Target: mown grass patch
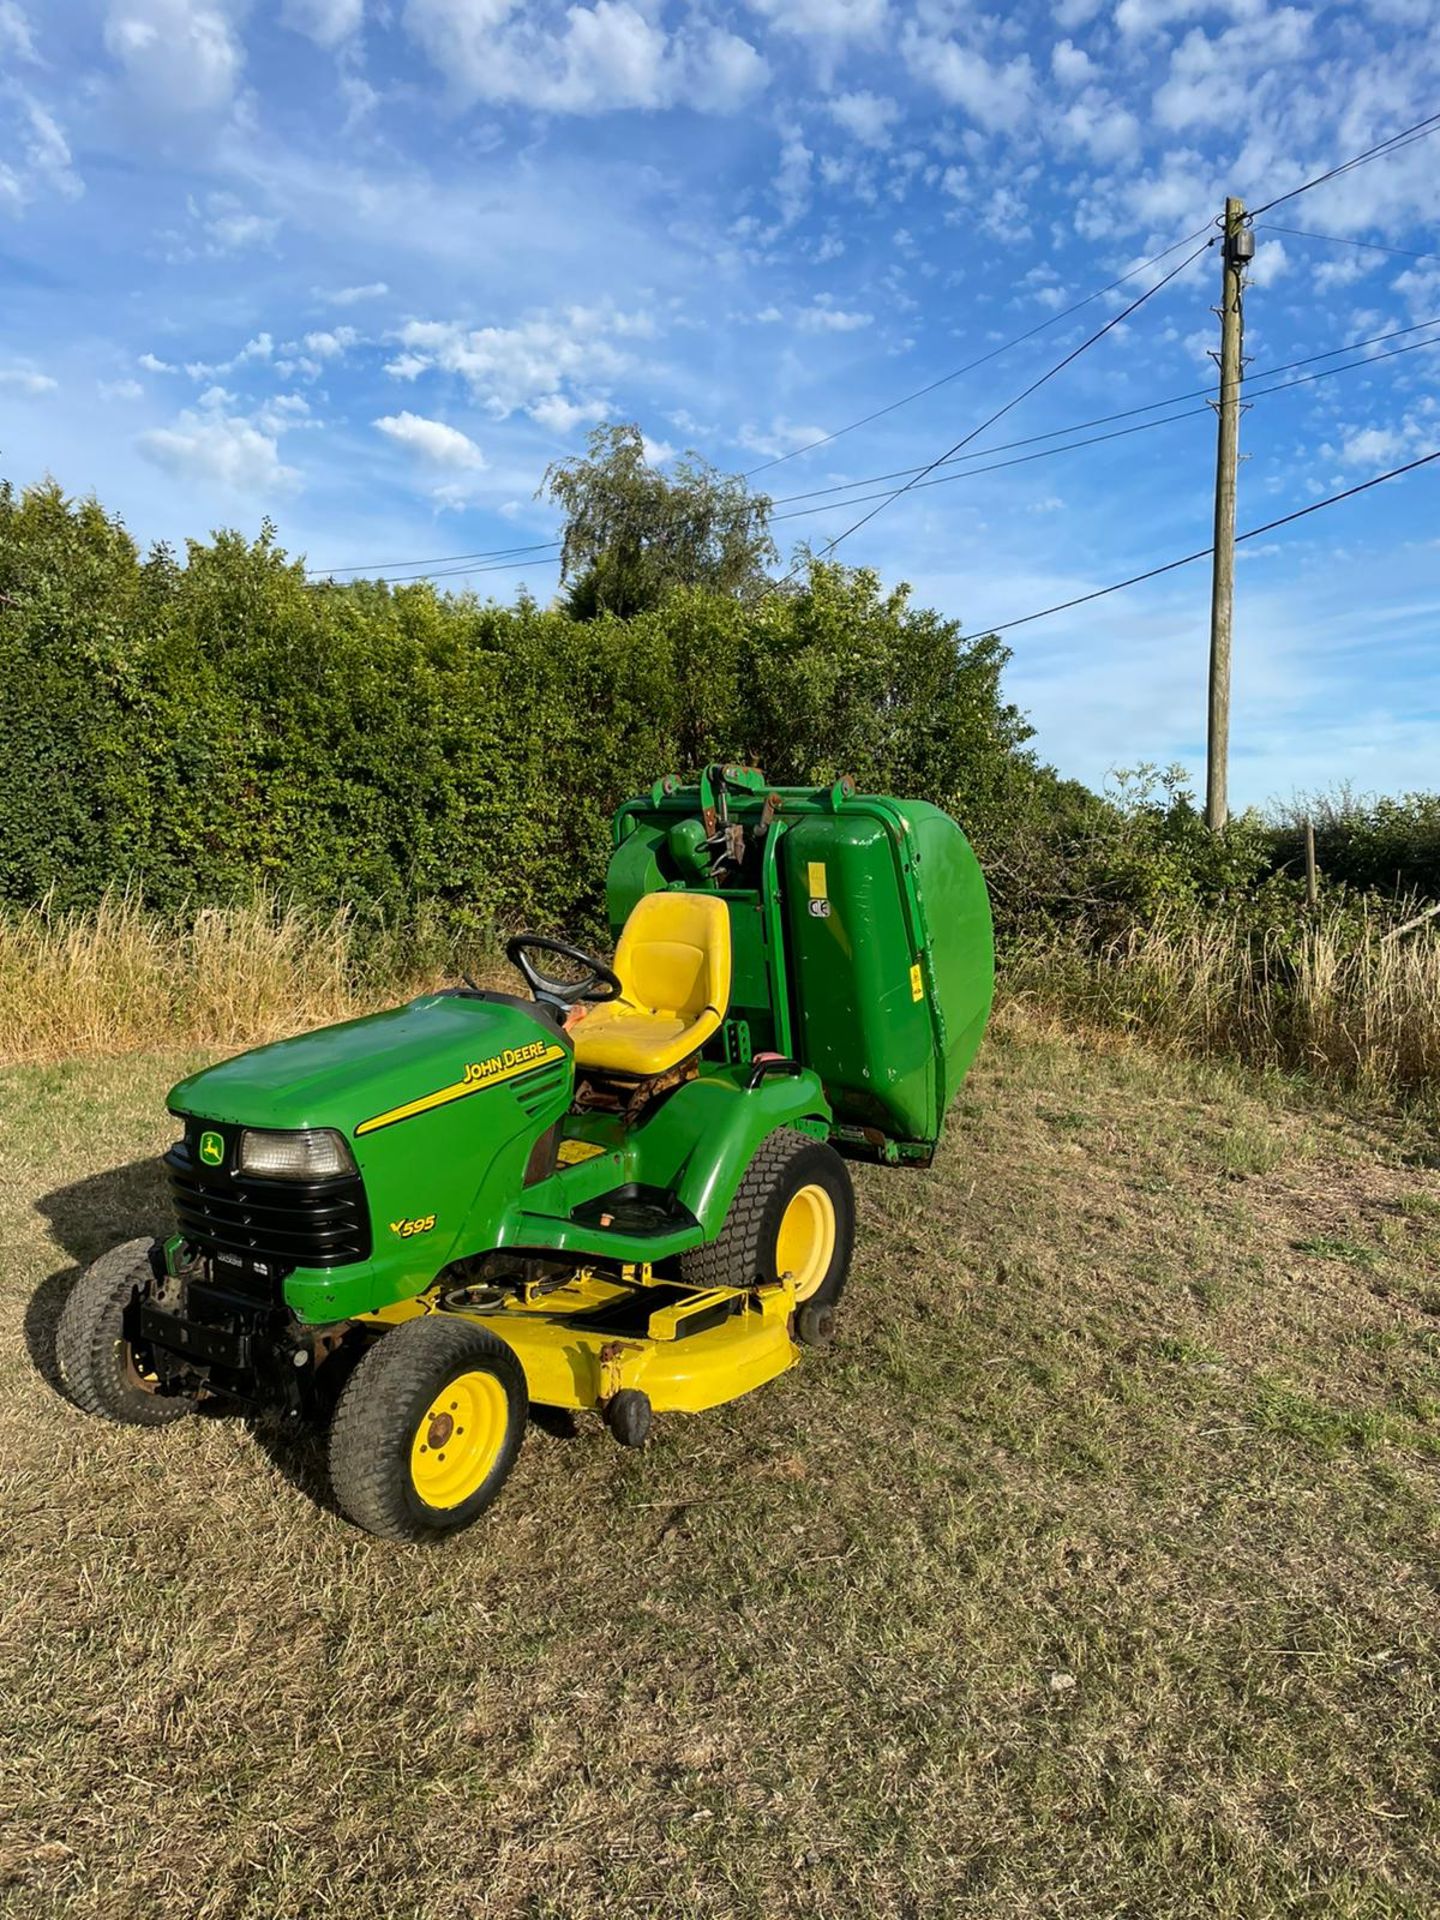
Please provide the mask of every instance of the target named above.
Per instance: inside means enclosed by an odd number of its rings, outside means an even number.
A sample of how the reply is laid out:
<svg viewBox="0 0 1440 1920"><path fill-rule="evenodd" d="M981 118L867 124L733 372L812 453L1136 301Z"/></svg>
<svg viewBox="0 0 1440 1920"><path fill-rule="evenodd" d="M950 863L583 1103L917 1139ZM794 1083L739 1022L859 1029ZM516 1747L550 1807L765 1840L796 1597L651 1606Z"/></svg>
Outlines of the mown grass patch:
<svg viewBox="0 0 1440 1920"><path fill-rule="evenodd" d="M1403 1143L1310 1104L1273 1103L1223 1069L1034 1034L1012 1014L996 1028L931 1170L858 1170L862 1231L838 1344L750 1399L697 1420L668 1419L643 1455L625 1454L592 1422L534 1424L505 1498L485 1525L441 1552L391 1548L352 1531L330 1509L314 1440L218 1414L154 1435L102 1428L70 1410L44 1378L48 1333L75 1265L164 1215L153 1156L170 1137L162 1095L195 1054L10 1069L1 1078L0 1497L7 1513L0 1604L0 1912L30 1920L269 1920L279 1915L540 1917L968 1916L1420 1920L1440 1902L1434 1781L1433 1590L1440 1559L1440 1332L1417 1298L1434 1249L1425 1198L1440 1190ZM1284 1150L1239 1178L1223 1147L1238 1130ZM1368 1251L1362 1263L1305 1245L1325 1238Z"/></svg>

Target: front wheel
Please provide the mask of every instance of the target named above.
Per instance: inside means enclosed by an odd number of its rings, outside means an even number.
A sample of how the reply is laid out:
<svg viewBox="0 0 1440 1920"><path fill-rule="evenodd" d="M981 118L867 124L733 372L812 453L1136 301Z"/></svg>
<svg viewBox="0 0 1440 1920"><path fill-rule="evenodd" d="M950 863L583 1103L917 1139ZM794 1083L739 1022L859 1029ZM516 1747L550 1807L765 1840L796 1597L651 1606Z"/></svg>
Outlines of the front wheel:
<svg viewBox="0 0 1440 1920"><path fill-rule="evenodd" d="M72 1400L82 1411L120 1423L153 1426L171 1423L194 1410L194 1396L166 1391L153 1369L146 1349L127 1335L127 1321L150 1276L150 1240L142 1238L120 1245L100 1257L82 1274L69 1295L57 1328L56 1353L61 1376Z"/></svg>
<svg viewBox="0 0 1440 1920"><path fill-rule="evenodd" d="M832 1147L791 1129L780 1129L763 1140L741 1182L716 1241L681 1257L682 1278L691 1286L744 1288L790 1276L798 1306L835 1308L849 1271L854 1235L854 1193L847 1166Z"/></svg>
<svg viewBox="0 0 1440 1920"><path fill-rule="evenodd" d="M496 1499L513 1467L525 1430L529 1402L524 1373L512 1349L487 1330L462 1319L427 1314L385 1333L360 1363L344 1388L331 1427L328 1456L333 1489L344 1514L371 1533L394 1540L434 1541L471 1526Z"/></svg>

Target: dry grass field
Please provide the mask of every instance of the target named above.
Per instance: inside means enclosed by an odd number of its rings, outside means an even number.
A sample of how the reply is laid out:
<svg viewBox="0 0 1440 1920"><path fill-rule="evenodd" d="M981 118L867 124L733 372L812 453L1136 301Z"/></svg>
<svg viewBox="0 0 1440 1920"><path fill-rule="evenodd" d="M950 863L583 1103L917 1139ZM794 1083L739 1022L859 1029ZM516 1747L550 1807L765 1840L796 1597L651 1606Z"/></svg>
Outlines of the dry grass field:
<svg viewBox="0 0 1440 1920"><path fill-rule="evenodd" d="M194 1054L9 1067L0 1076L0 1913L25 1920L372 1920L907 1916L1127 1917L1432 1916L1440 1907L1436 1573L1440 1563L1440 1159L1423 1133L1361 1121L1221 1069L1063 1037L1011 1015L988 1044L930 1172L860 1172L862 1235L839 1340L753 1399L697 1420L667 1419L644 1455L626 1454L595 1423L534 1423L510 1487L487 1523L442 1550L387 1547L350 1529L329 1507L318 1446L300 1436L216 1412L156 1434L107 1428L80 1417L53 1385L53 1321L78 1263L164 1219L153 1156L169 1139L162 1094Z"/></svg>

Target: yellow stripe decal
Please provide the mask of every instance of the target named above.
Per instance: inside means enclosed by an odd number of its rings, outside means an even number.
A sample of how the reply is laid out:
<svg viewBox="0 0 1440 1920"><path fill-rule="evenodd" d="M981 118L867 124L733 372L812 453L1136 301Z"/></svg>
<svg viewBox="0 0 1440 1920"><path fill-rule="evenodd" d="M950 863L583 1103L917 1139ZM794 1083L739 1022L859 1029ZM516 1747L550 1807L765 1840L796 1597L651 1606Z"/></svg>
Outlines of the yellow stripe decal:
<svg viewBox="0 0 1440 1920"><path fill-rule="evenodd" d="M467 1065L465 1076L460 1081L362 1122L355 1129L356 1137L363 1136L538 1070L564 1058L567 1049L558 1044L536 1043L535 1052L530 1049L511 1050L491 1060Z"/></svg>

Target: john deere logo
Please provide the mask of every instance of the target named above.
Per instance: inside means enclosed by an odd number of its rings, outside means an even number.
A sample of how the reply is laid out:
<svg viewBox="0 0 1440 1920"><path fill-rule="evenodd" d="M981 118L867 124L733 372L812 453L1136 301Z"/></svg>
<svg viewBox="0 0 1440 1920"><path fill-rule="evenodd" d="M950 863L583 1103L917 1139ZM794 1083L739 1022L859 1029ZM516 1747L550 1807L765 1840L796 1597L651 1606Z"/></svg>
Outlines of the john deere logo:
<svg viewBox="0 0 1440 1920"><path fill-rule="evenodd" d="M214 1131L207 1131L201 1134L199 1145L199 1158L205 1166L218 1167L224 1162L225 1153L223 1137Z"/></svg>

